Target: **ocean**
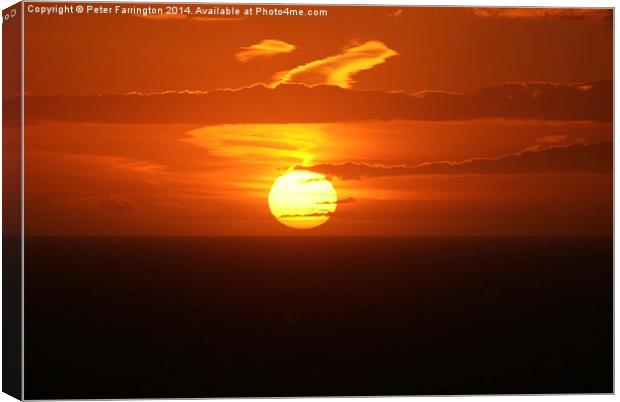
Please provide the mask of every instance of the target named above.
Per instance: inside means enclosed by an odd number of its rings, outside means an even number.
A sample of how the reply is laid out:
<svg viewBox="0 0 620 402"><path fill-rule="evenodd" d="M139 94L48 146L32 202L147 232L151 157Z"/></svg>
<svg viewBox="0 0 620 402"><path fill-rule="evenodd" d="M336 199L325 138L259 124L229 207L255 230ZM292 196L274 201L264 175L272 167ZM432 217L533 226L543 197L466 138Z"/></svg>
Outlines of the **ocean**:
<svg viewBox="0 0 620 402"><path fill-rule="evenodd" d="M25 345L26 399L102 398L387 395L590 393L613 392L613 241L609 238L249 237L139 237L27 237L25 245Z"/></svg>

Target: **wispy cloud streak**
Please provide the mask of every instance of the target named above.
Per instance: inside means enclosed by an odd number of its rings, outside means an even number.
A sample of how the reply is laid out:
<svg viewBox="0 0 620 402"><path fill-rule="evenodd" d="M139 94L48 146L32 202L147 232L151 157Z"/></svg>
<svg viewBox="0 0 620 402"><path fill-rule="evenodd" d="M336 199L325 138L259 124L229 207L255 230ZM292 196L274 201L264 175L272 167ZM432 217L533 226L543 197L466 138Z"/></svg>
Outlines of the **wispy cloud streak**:
<svg viewBox="0 0 620 402"><path fill-rule="evenodd" d="M278 73L270 87L276 87L283 84L300 83L311 86L320 85L334 85L343 88L350 88L354 82L353 77L358 73L367 70L384 63L390 58L399 54L380 41L369 41L362 44L344 49L342 53L306 63L289 70Z"/></svg>
<svg viewBox="0 0 620 402"><path fill-rule="evenodd" d="M258 43L241 48L243 49L235 55L236 59L243 63L250 61L256 58L266 58L289 53L295 50L295 46L284 41L273 39L265 39Z"/></svg>

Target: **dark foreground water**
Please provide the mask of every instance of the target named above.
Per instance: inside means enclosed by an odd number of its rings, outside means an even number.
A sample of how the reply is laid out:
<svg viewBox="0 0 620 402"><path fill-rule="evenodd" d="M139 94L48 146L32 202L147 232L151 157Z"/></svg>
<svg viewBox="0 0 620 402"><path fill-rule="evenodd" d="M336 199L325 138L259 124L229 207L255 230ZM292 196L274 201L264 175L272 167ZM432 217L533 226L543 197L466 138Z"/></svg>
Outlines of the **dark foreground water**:
<svg viewBox="0 0 620 402"><path fill-rule="evenodd" d="M500 238L296 238L26 238L26 281L25 390L27 399L69 398L267 396L612 392L612 239Z"/></svg>

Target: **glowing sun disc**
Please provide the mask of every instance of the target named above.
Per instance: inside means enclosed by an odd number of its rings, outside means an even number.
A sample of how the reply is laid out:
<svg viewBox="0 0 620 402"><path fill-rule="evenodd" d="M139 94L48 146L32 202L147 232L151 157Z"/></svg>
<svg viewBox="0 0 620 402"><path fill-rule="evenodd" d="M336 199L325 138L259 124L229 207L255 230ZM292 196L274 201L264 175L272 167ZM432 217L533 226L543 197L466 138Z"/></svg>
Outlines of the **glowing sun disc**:
<svg viewBox="0 0 620 402"><path fill-rule="evenodd" d="M278 221L289 227L297 229L308 229L317 227L327 222L336 209L337 203L337 194L331 182L323 174L302 170L293 170L277 178L272 185L268 198L269 207L271 212Z"/></svg>

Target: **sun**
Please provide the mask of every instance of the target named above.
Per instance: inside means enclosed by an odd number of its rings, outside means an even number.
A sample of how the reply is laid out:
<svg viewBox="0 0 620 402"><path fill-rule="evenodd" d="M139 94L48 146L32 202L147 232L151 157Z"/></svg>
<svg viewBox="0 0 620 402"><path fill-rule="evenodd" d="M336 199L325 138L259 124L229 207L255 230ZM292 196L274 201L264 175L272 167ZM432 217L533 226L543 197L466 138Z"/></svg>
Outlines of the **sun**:
<svg viewBox="0 0 620 402"><path fill-rule="evenodd" d="M338 199L337 194L331 182L322 174L304 170L293 170L277 178L272 185L268 198L269 207L271 212L278 221L287 226L296 229L309 229L317 227L327 222L336 209Z"/></svg>

